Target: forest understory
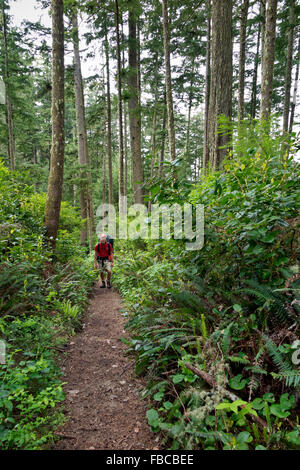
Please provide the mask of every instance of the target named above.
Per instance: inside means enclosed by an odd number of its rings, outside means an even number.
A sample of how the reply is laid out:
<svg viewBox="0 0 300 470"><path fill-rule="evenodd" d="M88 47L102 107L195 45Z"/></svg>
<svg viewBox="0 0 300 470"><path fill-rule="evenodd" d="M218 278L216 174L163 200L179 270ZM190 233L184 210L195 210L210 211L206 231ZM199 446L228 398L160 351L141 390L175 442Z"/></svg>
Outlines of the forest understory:
<svg viewBox="0 0 300 470"><path fill-rule="evenodd" d="M300 137L299 130L300 4L295 0L53 0L0 0L0 450L120 450L300 450ZM113 290L96 287L99 276L97 260L107 267L113 261ZM104 231L114 242L113 247L105 243ZM159 226L156 234L151 231L155 219ZM113 218L113 223L104 225L106 215ZM129 210L124 217L125 199Z"/></svg>

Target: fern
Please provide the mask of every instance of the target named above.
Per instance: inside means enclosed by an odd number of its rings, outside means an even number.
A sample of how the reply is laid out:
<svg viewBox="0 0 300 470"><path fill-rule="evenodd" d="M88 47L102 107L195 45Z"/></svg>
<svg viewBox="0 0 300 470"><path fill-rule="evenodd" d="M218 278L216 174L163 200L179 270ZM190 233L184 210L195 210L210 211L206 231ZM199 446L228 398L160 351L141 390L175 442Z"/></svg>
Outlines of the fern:
<svg viewBox="0 0 300 470"><path fill-rule="evenodd" d="M277 373L273 373L272 376L276 379L282 380L285 379L285 382L286 386L293 388L298 389L300 384L300 371L298 370L292 370L288 371L276 374Z"/></svg>
<svg viewBox="0 0 300 470"><path fill-rule="evenodd" d="M197 311L203 311L204 309L204 304L202 300L198 296L187 291L183 291L181 292L172 292L171 295L172 297L178 305L185 307L189 306L192 310Z"/></svg>
<svg viewBox="0 0 300 470"><path fill-rule="evenodd" d="M288 300L277 291L268 286L259 284L257 281L251 280L247 280L246 283L250 286L239 290L239 292L243 292L256 298L263 303L263 307L276 316L280 323L285 323L289 320L296 321L299 325L300 323L296 316L292 314L291 309L288 308L287 305Z"/></svg>
<svg viewBox="0 0 300 470"><path fill-rule="evenodd" d="M275 343L266 335L262 334L265 342L266 348L269 354L280 373L272 373L273 377L280 379L285 379L286 386L295 388L299 386L300 382L300 371L294 369L293 365L286 360L278 349Z"/></svg>
<svg viewBox="0 0 300 470"><path fill-rule="evenodd" d="M252 374L250 380L248 384L249 392L249 401L251 400L253 392L258 389L260 382L260 377L262 374L267 375L267 371L260 367L260 365L262 362L262 358L255 360L255 364L252 366L245 367L245 370L248 370L252 372Z"/></svg>
<svg viewBox="0 0 300 470"><path fill-rule="evenodd" d="M205 318L204 314L201 314L201 329L202 337L206 339L208 335L207 332L206 324L205 319Z"/></svg>

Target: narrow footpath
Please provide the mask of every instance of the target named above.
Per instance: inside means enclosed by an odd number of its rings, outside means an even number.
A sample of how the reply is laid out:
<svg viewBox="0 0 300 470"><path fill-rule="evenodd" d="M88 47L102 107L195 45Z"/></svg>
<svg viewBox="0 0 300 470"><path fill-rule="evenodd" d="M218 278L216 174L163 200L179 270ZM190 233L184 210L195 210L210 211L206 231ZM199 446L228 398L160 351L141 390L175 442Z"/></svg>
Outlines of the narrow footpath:
<svg viewBox="0 0 300 470"><path fill-rule="evenodd" d="M65 412L68 422L55 433L61 438L55 445L53 449L62 450L159 450L158 438L151 432L146 419L147 403L140 398L140 393L144 385L143 380L134 376L134 359L125 355L126 347L120 339L127 336L124 327L126 321L121 314L121 300L119 294L113 289L101 289L96 286L89 307L85 315L83 330L72 339L67 348L66 353L62 361L62 366L65 376L63 380L68 383L63 387L66 393Z"/></svg>

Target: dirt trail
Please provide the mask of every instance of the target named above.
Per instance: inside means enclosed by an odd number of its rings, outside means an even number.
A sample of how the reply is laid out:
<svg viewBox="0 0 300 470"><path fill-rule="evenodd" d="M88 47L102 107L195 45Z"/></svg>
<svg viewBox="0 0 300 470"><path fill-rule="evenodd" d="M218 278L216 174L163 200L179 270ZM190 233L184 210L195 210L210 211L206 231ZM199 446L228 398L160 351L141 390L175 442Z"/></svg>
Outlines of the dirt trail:
<svg viewBox="0 0 300 470"><path fill-rule="evenodd" d="M64 381L68 383L64 388L67 396L65 405L68 422L55 433L63 438L55 445L54 449L65 450L154 450L158 450L158 445L155 441L155 435L150 431L146 418L146 403L140 400L139 393L144 385L142 381L134 376L134 360L124 355L126 347L119 338L125 337L124 327L125 321L120 312L121 306L121 300L117 292L113 290L101 289L96 286L85 319L85 329L73 338L68 346L65 358L62 365L65 374Z"/></svg>

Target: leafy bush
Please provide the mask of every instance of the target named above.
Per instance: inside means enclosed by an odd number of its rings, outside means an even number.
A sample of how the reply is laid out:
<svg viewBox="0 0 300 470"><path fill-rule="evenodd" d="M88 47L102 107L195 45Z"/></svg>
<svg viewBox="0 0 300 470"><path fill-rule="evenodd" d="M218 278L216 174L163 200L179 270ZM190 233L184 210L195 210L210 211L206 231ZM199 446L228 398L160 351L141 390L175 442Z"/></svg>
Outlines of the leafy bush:
<svg viewBox="0 0 300 470"><path fill-rule="evenodd" d="M0 340L5 342L7 351L6 364L0 366L0 447L4 449L41 449L53 440L53 431L63 420L62 409L58 411L56 405L65 400L62 390L61 373L57 364L57 354L62 346L75 331L81 328L81 320L95 276L92 263L78 243L81 221L76 210L66 203L62 203L62 214L54 263L50 264L52 257L44 240L43 218L46 195L37 193L26 182L28 178L20 174L12 174L0 163Z"/></svg>
<svg viewBox="0 0 300 470"><path fill-rule="evenodd" d="M205 208L205 245L198 253L185 251L183 241L144 242L141 248L134 241L118 245L121 252L117 260L114 280L125 300L131 340L127 342L129 352L136 354L136 373L145 375L148 383L143 395L152 397L152 407L147 414L150 428L165 435L165 441L173 449L258 449L299 448L300 443L297 410L299 399L299 372L291 358L299 337L299 208L300 204L299 165L293 157L293 146L288 149L276 129L270 136L259 125L240 131L235 153L228 156L222 172L208 173L191 191L182 181L173 184L171 178L156 182L152 188L153 201L157 203L182 203L187 199L193 204L203 204ZM194 367L204 373L200 378L188 366ZM260 420L253 422L253 415ZM208 383L216 384L212 389Z"/></svg>

